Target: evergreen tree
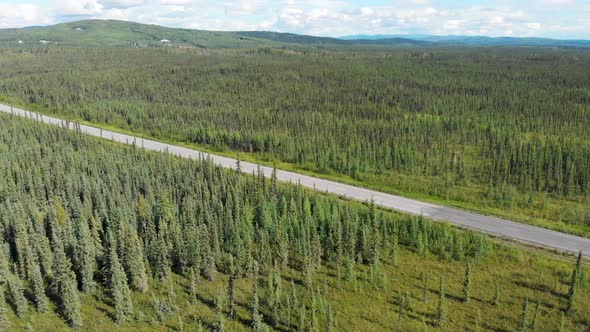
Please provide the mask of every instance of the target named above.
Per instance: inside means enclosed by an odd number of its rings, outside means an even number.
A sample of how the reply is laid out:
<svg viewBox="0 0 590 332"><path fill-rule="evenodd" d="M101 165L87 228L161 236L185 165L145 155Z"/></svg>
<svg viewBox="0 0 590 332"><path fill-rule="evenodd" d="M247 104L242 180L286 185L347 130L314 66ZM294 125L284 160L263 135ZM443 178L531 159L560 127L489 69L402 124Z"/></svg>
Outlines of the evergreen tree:
<svg viewBox="0 0 590 332"><path fill-rule="evenodd" d="M158 299L154 293L151 294L152 298L152 307L155 313L158 320L158 321L163 322L165 319L165 312L163 303Z"/></svg>
<svg viewBox="0 0 590 332"><path fill-rule="evenodd" d="M528 316L528 298L525 298L524 302L523 303L522 310L519 327L519 331L521 332L525 332L527 331L529 327Z"/></svg>
<svg viewBox="0 0 590 332"><path fill-rule="evenodd" d="M401 291L398 295L398 307L399 305L398 314L398 320L397 331L399 332L403 331L402 326L403 319L405 314L404 310L405 298L402 294Z"/></svg>
<svg viewBox="0 0 590 332"><path fill-rule="evenodd" d="M470 299L471 278L471 263L468 259L467 263L463 287L463 302L468 303Z"/></svg>
<svg viewBox="0 0 590 332"><path fill-rule="evenodd" d="M197 297L197 283L198 285L197 275L195 272L194 268L191 267L189 276L190 280L190 286L189 290L190 300L192 304L196 303Z"/></svg>
<svg viewBox="0 0 590 332"><path fill-rule="evenodd" d="M9 326L8 317L8 312L6 300L5 295L5 291L4 287L1 283L0 286L0 331L8 331Z"/></svg>
<svg viewBox="0 0 590 332"><path fill-rule="evenodd" d="M495 290L494 297L492 300L492 304L495 306L497 306L500 304L501 290L499 284L496 284Z"/></svg>
<svg viewBox="0 0 590 332"><path fill-rule="evenodd" d="M0 238L0 286L8 282L10 273L9 264L7 251L8 249L8 245L7 243L5 244Z"/></svg>
<svg viewBox="0 0 590 332"><path fill-rule="evenodd" d="M440 278L439 293L439 297L437 313L437 322L439 326L443 325L446 319L446 307L445 300L446 302L444 284L444 278L442 274Z"/></svg>
<svg viewBox="0 0 590 332"><path fill-rule="evenodd" d="M328 310L326 321L327 319L326 326L326 331L329 332L333 332L337 330L337 325L333 307L330 305L328 305Z"/></svg>
<svg viewBox="0 0 590 332"><path fill-rule="evenodd" d="M55 258L54 259L55 277L52 284L55 293L60 299L60 308L65 318L72 327L81 327L83 322L80 310L80 301L75 274L71 269L72 265L70 259L66 256L63 243L60 234L61 232L60 225L64 221L52 224L52 245Z"/></svg>
<svg viewBox="0 0 590 332"><path fill-rule="evenodd" d="M225 330L225 320L224 315L223 313L225 304L224 301L224 297L221 291L218 290L218 292L215 301L216 315L215 330L218 332L224 332Z"/></svg>
<svg viewBox="0 0 590 332"><path fill-rule="evenodd" d="M252 330L256 332L260 332L264 330L262 313L260 313L259 306L258 276L259 270L258 263L254 260L253 267L253 295L251 307L252 307Z"/></svg>
<svg viewBox="0 0 590 332"><path fill-rule="evenodd" d="M64 315L67 319L69 323L72 327L81 327L83 323L80 310L81 305L80 303L79 294L76 286L75 275L71 270L63 280L60 287L62 292L61 299L61 305Z"/></svg>
<svg viewBox="0 0 590 332"><path fill-rule="evenodd" d="M49 301L46 295L45 290L45 286L44 282L39 265L36 264L33 271L33 285L34 297L36 308L38 312L44 312L48 310L48 305Z"/></svg>
<svg viewBox="0 0 590 332"><path fill-rule="evenodd" d="M234 290L235 276L232 268L232 271L229 276L228 281L228 297L229 317L234 319L235 315L235 307L234 309L235 303L235 288Z"/></svg>
<svg viewBox="0 0 590 332"><path fill-rule="evenodd" d="M537 326L540 315L541 305L539 301L537 301L535 308L535 310L533 320L531 325L531 329L534 331L538 330L537 329Z"/></svg>
<svg viewBox="0 0 590 332"><path fill-rule="evenodd" d="M391 236L392 240L392 245L391 254L392 262L394 266L397 266L398 262L399 242L399 240L397 234L394 234Z"/></svg>
<svg viewBox="0 0 590 332"><path fill-rule="evenodd" d="M428 294L429 272L423 272L422 275L422 281L423 285L422 290L422 300L423 302L427 302Z"/></svg>
<svg viewBox="0 0 590 332"><path fill-rule="evenodd" d="M578 290L579 276L579 271L577 267L577 263L576 262L576 267L573 272L569 287L568 294L567 292L566 304L565 313L567 314L571 314L573 310L573 307L576 296Z"/></svg>
<svg viewBox="0 0 590 332"><path fill-rule="evenodd" d="M560 332L565 332L565 314L562 310L561 313L560 320L559 331Z"/></svg>
<svg viewBox="0 0 590 332"><path fill-rule="evenodd" d="M183 332L184 330L184 323L182 319L182 316L180 315L178 315L178 332Z"/></svg>
<svg viewBox="0 0 590 332"><path fill-rule="evenodd" d="M18 275L11 274L8 280L8 284L12 300L13 303L16 309L16 313L19 318L22 318L27 312L28 308L27 301L24 294L24 287L21 280Z"/></svg>
<svg viewBox="0 0 590 332"><path fill-rule="evenodd" d="M474 330L475 332L479 332L481 329L481 315L480 310L478 307L476 313L475 317Z"/></svg>
<svg viewBox="0 0 590 332"><path fill-rule="evenodd" d="M299 311L298 329L297 328L298 332L302 332L306 331L307 324L306 309L304 304L301 304Z"/></svg>
<svg viewBox="0 0 590 332"><path fill-rule="evenodd" d="M302 275L303 283L306 287L311 288L313 283L313 265L309 256L307 253L303 259L303 266Z"/></svg>
<svg viewBox="0 0 590 332"><path fill-rule="evenodd" d="M582 285L584 281L584 274L582 268L582 251L579 251L576 261L573 273L572 274L572 279L571 284L575 286L573 287L581 288Z"/></svg>
<svg viewBox="0 0 590 332"><path fill-rule="evenodd" d="M425 319L423 316L422 321L422 330L420 331L424 332L428 332L428 324L427 324Z"/></svg>
<svg viewBox="0 0 590 332"><path fill-rule="evenodd" d="M127 282L127 278L118 257L114 243L111 242L109 251L110 275L110 290L114 305L115 305L115 321L120 324L128 320L133 313L133 305L131 299L131 293Z"/></svg>
<svg viewBox="0 0 590 332"><path fill-rule="evenodd" d="M95 287L94 274L96 267L96 254L92 237L87 223L81 220L79 224L78 239L79 266L81 286L83 292L88 294L93 291Z"/></svg>
<svg viewBox="0 0 590 332"><path fill-rule="evenodd" d="M133 290L144 293L149 289L148 280L148 273L145 264L145 260L142 245L139 239L136 231L132 230L127 249L127 251L124 256L125 260L125 265L129 275L130 275L130 285Z"/></svg>

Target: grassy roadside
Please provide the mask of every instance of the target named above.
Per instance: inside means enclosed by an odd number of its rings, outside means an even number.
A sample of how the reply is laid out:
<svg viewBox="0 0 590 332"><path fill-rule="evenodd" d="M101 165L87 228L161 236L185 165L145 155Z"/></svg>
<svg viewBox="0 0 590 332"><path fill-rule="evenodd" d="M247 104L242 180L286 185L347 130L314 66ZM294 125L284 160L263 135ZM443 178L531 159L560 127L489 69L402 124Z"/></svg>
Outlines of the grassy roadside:
<svg viewBox="0 0 590 332"><path fill-rule="evenodd" d="M590 238L590 226L568 224L564 222L531 216L521 209L515 208L501 208L479 205L468 202L463 202L458 200L448 199L409 190L404 190L376 180L361 181L345 175L330 173L321 173L302 166L281 161L268 155L233 151L226 149L216 149L203 145L179 141L163 135L153 135L140 131L134 131L103 123L96 123L82 120L73 116L54 111L42 106L25 102L8 96L0 96L0 102L29 110L46 115L56 116L73 121L111 131L159 141L165 143L198 150L209 153L259 164L324 179L402 196L440 205L458 208L486 215L495 216L548 229ZM561 200L557 202L564 205L568 204L574 206L571 202ZM404 175L396 175L402 177Z"/></svg>

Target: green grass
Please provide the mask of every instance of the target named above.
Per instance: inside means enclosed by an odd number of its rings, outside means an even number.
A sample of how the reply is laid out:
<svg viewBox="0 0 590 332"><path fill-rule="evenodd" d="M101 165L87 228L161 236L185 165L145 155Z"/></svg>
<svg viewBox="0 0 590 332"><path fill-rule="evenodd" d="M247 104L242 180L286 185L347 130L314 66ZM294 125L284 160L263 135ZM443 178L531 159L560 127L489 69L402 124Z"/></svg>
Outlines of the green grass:
<svg viewBox="0 0 590 332"><path fill-rule="evenodd" d="M563 212L572 213L589 198L579 197L575 199L566 199L554 196L549 199L542 194L534 194L532 205L525 202L506 207L494 207L471 201L474 197L479 197L484 189L472 186L456 186L445 199L434 193L429 195L418 191L418 188L428 188L430 179L418 176L411 176L400 174L393 174L389 177L373 175L365 176L361 179L356 179L349 176L332 172L320 171L311 165L307 166L297 165L279 160L268 154L259 154L233 151L223 147L216 148L199 144L184 142L172 139L164 134L154 136L144 131L134 131L107 124L85 121L41 106L36 104L26 103L8 96L0 96L0 101L9 104L47 115L57 115L63 118L107 130L136 136L228 157L307 175L348 184L446 206L454 207L487 215L495 216L515 221L584 237L590 237L590 225L574 224L563 222Z"/></svg>

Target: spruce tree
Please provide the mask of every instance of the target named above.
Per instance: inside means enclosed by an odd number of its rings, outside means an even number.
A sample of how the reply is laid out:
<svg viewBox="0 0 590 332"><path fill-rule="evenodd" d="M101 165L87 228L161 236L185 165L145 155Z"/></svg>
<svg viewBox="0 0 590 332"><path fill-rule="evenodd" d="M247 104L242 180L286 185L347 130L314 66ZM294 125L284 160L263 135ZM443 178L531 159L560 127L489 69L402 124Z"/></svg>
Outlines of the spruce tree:
<svg viewBox="0 0 590 332"><path fill-rule="evenodd" d="M568 315L572 313L573 309L573 307L577 292L576 279L575 280L576 276L575 273L570 284L569 290L567 294L565 312Z"/></svg>
<svg viewBox="0 0 590 332"><path fill-rule="evenodd" d="M326 331L329 332L335 332L337 329L337 325L333 307L329 303L328 307L327 312L328 310L326 321Z"/></svg>
<svg viewBox="0 0 590 332"><path fill-rule="evenodd" d="M128 320L133 313L133 305L131 299L131 295L129 287L127 283L127 278L118 257L114 243L111 243L109 248L110 278L110 290L114 305L115 305L115 320L118 325Z"/></svg>
<svg viewBox="0 0 590 332"><path fill-rule="evenodd" d="M562 310L561 312L560 319L559 332L565 332L565 314Z"/></svg>
<svg viewBox="0 0 590 332"><path fill-rule="evenodd" d="M61 232L59 223L54 223L52 228L52 245L55 258L54 259L55 277L52 283L52 287L55 293L60 299L60 308L65 318L72 327L82 327L83 321L80 310L80 301L75 274L71 269L72 265L70 259L66 256L63 243L60 234Z"/></svg>
<svg viewBox="0 0 590 332"><path fill-rule="evenodd" d="M0 331L8 331L9 326L8 317L8 312L6 300L5 296L5 292L4 285L0 283Z"/></svg>
<svg viewBox="0 0 590 332"><path fill-rule="evenodd" d="M494 297L492 300L492 304L495 306L497 306L500 304L501 290L499 284L496 284L495 290Z"/></svg>
<svg viewBox="0 0 590 332"><path fill-rule="evenodd" d="M567 295L565 313L570 315L573 311L574 304L577 294L578 290L584 282L582 280L584 276L581 263L582 259L582 253L581 250L578 254L575 265L572 275L569 289Z"/></svg>
<svg viewBox="0 0 590 332"><path fill-rule="evenodd" d="M164 305L162 303L154 293L151 294L152 300L152 307L154 311L159 322L163 322L165 319Z"/></svg>
<svg viewBox="0 0 590 332"><path fill-rule="evenodd" d="M391 252L392 264L395 266L397 266L398 262L399 244L398 234L393 234L392 237L392 247Z"/></svg>
<svg viewBox="0 0 590 332"><path fill-rule="evenodd" d="M9 265L7 250L8 250L8 246L7 242L6 245L0 238L0 286L8 281L10 272Z"/></svg>
<svg viewBox="0 0 590 332"><path fill-rule="evenodd" d="M442 274L440 278L439 293L439 298L437 312L437 320L438 326L442 326L444 323L446 319L446 310L445 306L446 306L445 302L446 300L445 296L444 281L444 277Z"/></svg>
<svg viewBox="0 0 590 332"><path fill-rule="evenodd" d="M178 332L184 332L184 323L182 317L182 315L178 315Z"/></svg>
<svg viewBox="0 0 590 332"><path fill-rule="evenodd" d="M225 304L224 301L224 297L221 291L219 289L216 297L215 300L216 315L215 328L215 332L224 332L225 330L225 323L224 312L223 314Z"/></svg>
<svg viewBox="0 0 590 332"><path fill-rule="evenodd" d="M78 245L79 265L78 269L80 274L81 287L83 292L87 294L93 291L95 287L94 274L96 267L96 254L94 246L94 242L91 236L88 224L84 221L80 221L78 236Z"/></svg>
<svg viewBox="0 0 590 332"><path fill-rule="evenodd" d="M463 287L463 302L468 303L470 299L471 278L471 262L468 260L467 262L465 276Z"/></svg>
<svg viewBox="0 0 590 332"><path fill-rule="evenodd" d="M402 327L403 319L405 314L404 309L405 299L404 294L403 296L401 292L399 292L398 297L398 318L397 331L400 332L402 331Z"/></svg>
<svg viewBox="0 0 590 332"><path fill-rule="evenodd" d="M427 302L428 292L429 273L427 272L423 272L422 275L422 284L423 282L422 293L423 293L422 300L423 302Z"/></svg>
<svg viewBox="0 0 590 332"><path fill-rule="evenodd" d="M11 273L8 280L8 284L12 300L13 303L16 309L16 313L19 318L22 318L27 312L28 308L27 301L24 294L24 287L22 282L19 276Z"/></svg>
<svg viewBox="0 0 590 332"><path fill-rule="evenodd" d="M39 265L37 263L33 270L33 287L34 297L36 308L38 312L44 312L48 310L48 305L49 301L46 295L45 290L45 286L44 282Z"/></svg>
<svg viewBox="0 0 590 332"><path fill-rule="evenodd" d="M531 329L534 331L538 330L537 329L537 326L540 315L541 304L538 300L536 303L534 315L533 320L531 325Z"/></svg>
<svg viewBox="0 0 590 332"><path fill-rule="evenodd" d="M235 315L235 288L234 290L235 276L233 271L231 271L228 280L228 299L229 317L234 319Z"/></svg>
<svg viewBox="0 0 590 332"><path fill-rule="evenodd" d="M77 289L75 277L74 273L70 270L67 275L63 280L60 287L62 292L61 299L61 305L64 315L67 319L70 325L75 328L82 326L83 322L80 309L81 306L78 289Z"/></svg>
<svg viewBox="0 0 590 332"><path fill-rule="evenodd" d="M576 261L574 270L572 274L572 284L575 284L578 289L581 283L581 280L583 276L582 269L582 251L579 251Z"/></svg>
<svg viewBox="0 0 590 332"><path fill-rule="evenodd" d="M260 332L264 330L263 323L263 318L260 312L259 307L259 302L258 279L258 271L259 273L258 263L255 261L253 265L253 295L251 307L252 307L252 322L251 326L252 330L256 332Z"/></svg>
<svg viewBox="0 0 590 332"><path fill-rule="evenodd" d="M306 331L307 325L306 309L304 304L301 304L299 311L299 317L298 324L297 328L298 332L302 332Z"/></svg>
<svg viewBox="0 0 590 332"><path fill-rule="evenodd" d="M128 247L127 248L128 252L126 252L124 256L126 269L128 270L130 277L130 286L133 290L144 293L149 289L148 278L148 273L146 267L142 244L139 239L136 231L132 229Z"/></svg>
<svg viewBox="0 0 590 332"><path fill-rule="evenodd" d="M529 326L528 317L528 298L525 298L525 299L523 303L521 315L520 319L519 330L521 332L525 332L527 331Z"/></svg>
<svg viewBox="0 0 590 332"><path fill-rule="evenodd" d="M194 268L192 267L191 266L189 275L190 281L190 286L189 290L190 300L191 303L195 304L197 300L197 290L198 278Z"/></svg>
<svg viewBox="0 0 590 332"><path fill-rule="evenodd" d="M303 268L302 275L303 283L306 287L311 288L313 283L313 263L312 263L308 252L303 259Z"/></svg>

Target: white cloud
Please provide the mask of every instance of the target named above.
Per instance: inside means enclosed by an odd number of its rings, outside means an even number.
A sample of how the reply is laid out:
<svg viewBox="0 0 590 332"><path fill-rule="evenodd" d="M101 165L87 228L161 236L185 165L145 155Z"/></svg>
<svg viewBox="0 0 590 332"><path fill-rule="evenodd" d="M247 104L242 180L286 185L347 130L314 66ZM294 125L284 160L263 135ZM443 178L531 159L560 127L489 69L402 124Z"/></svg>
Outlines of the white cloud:
<svg viewBox="0 0 590 332"><path fill-rule="evenodd" d="M541 24L538 22L530 22L532 23L527 23L527 27L531 30L539 30L541 28Z"/></svg>
<svg viewBox="0 0 590 332"><path fill-rule="evenodd" d="M0 28L19 27L42 24L49 24L54 23L52 19L44 15L40 7L34 4L26 3L21 4L5 3L0 2Z"/></svg>
<svg viewBox="0 0 590 332"><path fill-rule="evenodd" d="M176 5L181 6L193 4L191 3L194 1L190 0L160 0L160 3L164 5Z"/></svg>
<svg viewBox="0 0 590 332"><path fill-rule="evenodd" d="M101 5L105 8L109 9L114 8L124 9L142 5L146 4L146 0L99 0L100 5Z"/></svg>
<svg viewBox="0 0 590 332"><path fill-rule="evenodd" d="M49 24L57 22L85 18L113 18L174 27L220 30L254 30L258 29L331 36L354 34L400 34L404 33L451 34L473 34L525 36L537 35L566 38L590 38L590 5L580 0L531 0L531 7L515 1L499 0L497 6L458 5L444 6L439 2L427 0L410 0L382 1L383 5L371 5L367 2L357 5L349 0L117 0L51 0L42 6L33 4L36 0L26 0L29 4L4 3L0 0L0 27L16 27L28 25Z"/></svg>
<svg viewBox="0 0 590 332"><path fill-rule="evenodd" d="M87 16L99 14L101 13L104 7L99 3L95 0L57 0L56 5L56 11L59 15L68 16Z"/></svg>

